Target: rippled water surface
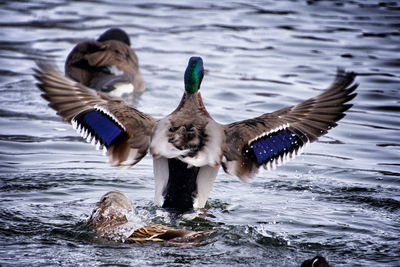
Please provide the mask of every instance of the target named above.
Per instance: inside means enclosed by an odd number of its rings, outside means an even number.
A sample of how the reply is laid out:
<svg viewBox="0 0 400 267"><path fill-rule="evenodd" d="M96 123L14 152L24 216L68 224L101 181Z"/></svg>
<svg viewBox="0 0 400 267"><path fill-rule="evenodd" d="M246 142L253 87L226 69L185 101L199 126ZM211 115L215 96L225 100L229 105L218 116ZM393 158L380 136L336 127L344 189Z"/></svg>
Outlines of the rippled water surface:
<svg viewBox="0 0 400 267"><path fill-rule="evenodd" d="M303 260L322 254L334 266L400 266L400 260L400 31L400 4L396 1L213 1L59 1L1 1L0 6L0 260L1 266L40 265L138 265L193 266L206 265L299 266ZM131 198L138 209L147 210L157 221L166 223L152 203L154 183L151 157L147 156L133 168L123 171L109 166L105 157L85 142L47 106L35 84L32 69L35 59L52 58L62 70L64 60L74 45L83 39L96 38L109 27L120 27L128 32L139 59L148 91L139 96L127 96L126 101L143 111L159 118L169 113L177 106L183 91L183 73L189 57L197 54L205 61L206 74L202 86L202 94L208 110L218 122L225 123L252 117L297 103L320 92L330 84L338 67L358 72L358 96L352 101L354 105L337 127L308 147L303 155L273 171L263 171L246 185L220 171L210 196L207 217L190 220L178 220L175 225L197 230L215 229L216 233L206 242L196 246L176 246L165 244L128 245L99 240L87 227L85 221L101 195L110 190L121 190Z"/></svg>

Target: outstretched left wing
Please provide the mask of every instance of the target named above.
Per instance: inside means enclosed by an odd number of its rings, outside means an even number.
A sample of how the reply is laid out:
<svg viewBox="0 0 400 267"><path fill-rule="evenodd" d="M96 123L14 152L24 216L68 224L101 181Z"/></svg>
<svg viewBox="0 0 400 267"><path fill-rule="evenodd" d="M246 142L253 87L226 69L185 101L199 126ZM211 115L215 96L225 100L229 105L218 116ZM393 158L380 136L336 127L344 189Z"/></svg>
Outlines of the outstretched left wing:
<svg viewBox="0 0 400 267"><path fill-rule="evenodd" d="M345 104L356 96L354 92L358 85L353 83L355 77L355 73L338 70L335 81L325 92L298 105L282 109L272 113L267 113L253 119L246 120L229 124L224 126L226 138L224 146L224 160L223 165L225 172L235 175L244 180L253 177L257 172L259 167L262 166L267 169L273 168L300 153L306 144L315 141L320 136L326 134L328 130L336 126L336 122L345 116L344 112L353 105Z"/></svg>
<svg viewBox="0 0 400 267"><path fill-rule="evenodd" d="M39 82L38 86L43 92L42 97L48 101L50 107L56 110L58 115L62 117L76 129L82 136L87 141L95 145L97 149L104 149L109 157L110 163L114 166L132 166L142 159L147 153L150 143L152 132L157 120L151 116L141 112L129 106L123 101L87 87L63 75L50 64L46 63L38 63L38 69L35 69L35 77Z"/></svg>

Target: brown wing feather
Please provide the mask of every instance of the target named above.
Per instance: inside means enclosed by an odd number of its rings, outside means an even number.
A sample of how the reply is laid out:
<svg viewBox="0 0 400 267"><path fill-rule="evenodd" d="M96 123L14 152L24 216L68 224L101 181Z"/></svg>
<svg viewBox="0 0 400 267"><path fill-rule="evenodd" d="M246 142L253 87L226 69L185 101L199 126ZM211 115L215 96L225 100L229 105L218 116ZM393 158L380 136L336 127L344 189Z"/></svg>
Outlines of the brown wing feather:
<svg viewBox="0 0 400 267"><path fill-rule="evenodd" d="M284 157L291 157L299 152L299 151L306 143L315 141L320 136L326 134L328 130L336 126L336 122L345 116L344 112L349 109L352 105L346 103L353 99L356 95L354 92L358 85L353 83L356 74L351 72L346 72L339 69L336 77L332 85L325 91L316 97L309 99L298 105L282 109L272 113L266 113L256 118L230 124L224 126L226 137L226 141L224 145L224 156L226 160L224 163L224 170L237 176L242 179L251 178L256 174L260 165L267 167L273 166L282 162ZM255 157L248 153L249 148L252 148L252 142L259 140L261 138L267 138L271 135L275 134L285 128L288 134L295 136L297 146L293 146L292 150L286 150L273 158L268 162L257 162Z"/></svg>
<svg viewBox="0 0 400 267"><path fill-rule="evenodd" d="M57 111L57 114L69 123L74 122L74 118L78 117L85 112L92 110L101 112L117 125L122 125L126 134L125 137L108 147L107 154L112 165L126 165L130 166L136 164L147 153L153 128L157 120L152 117L133 108L128 106L125 102L89 88L66 77L56 70L54 66L48 63L40 62L35 70L35 77L39 81L38 86L43 92L42 96L49 102L49 106ZM82 129L91 132L88 128L83 129L84 125L79 125ZM105 146L101 143L97 148L102 148Z"/></svg>
<svg viewBox="0 0 400 267"><path fill-rule="evenodd" d="M111 101L115 101L122 104L121 100L114 99L106 95L86 87L66 77L57 71L53 65L45 62L38 62L38 69L35 69L35 77L40 83L36 84L42 92L43 91L42 97L48 101L50 107L56 110L58 115L62 117L66 121L71 123L71 119L79 113L87 109L92 108L96 105L104 105Z"/></svg>

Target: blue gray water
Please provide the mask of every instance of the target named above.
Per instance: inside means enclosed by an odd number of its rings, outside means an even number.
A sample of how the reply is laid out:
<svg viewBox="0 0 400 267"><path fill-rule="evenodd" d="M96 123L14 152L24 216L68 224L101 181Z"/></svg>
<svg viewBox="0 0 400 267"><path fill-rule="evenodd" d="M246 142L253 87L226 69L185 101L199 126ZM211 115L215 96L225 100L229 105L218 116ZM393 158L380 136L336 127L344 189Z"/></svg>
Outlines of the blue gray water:
<svg viewBox="0 0 400 267"><path fill-rule="evenodd" d="M400 266L400 24L400 4L396 1L244 1L91 1L1 1L0 9L0 266L41 266L45 265L78 266L128 266L132 265L195 266L299 266L303 260L321 253L333 266ZM207 109L218 122L227 123L252 117L300 102L317 94L330 84L338 67L358 72L358 96L353 100L354 106L336 128L308 147L303 155L273 171L261 171L256 178L244 184L220 171L210 196L207 217L177 222L177 226L200 230L215 229L216 233L202 245L183 247L165 244L128 245L108 242L98 239L84 223L101 195L110 190L120 190L128 195L137 207L156 217L157 209L152 205L154 183L151 158L147 156L133 168L123 171L109 166L105 157L84 141L47 106L35 84L32 74L35 59L53 58L61 70L68 53L77 42L89 38L95 38L109 27L120 27L128 32L139 59L148 91L139 96L127 96L126 101L143 111L159 118L169 113L177 106L183 91L183 73L190 55L203 57L206 71L201 90Z"/></svg>

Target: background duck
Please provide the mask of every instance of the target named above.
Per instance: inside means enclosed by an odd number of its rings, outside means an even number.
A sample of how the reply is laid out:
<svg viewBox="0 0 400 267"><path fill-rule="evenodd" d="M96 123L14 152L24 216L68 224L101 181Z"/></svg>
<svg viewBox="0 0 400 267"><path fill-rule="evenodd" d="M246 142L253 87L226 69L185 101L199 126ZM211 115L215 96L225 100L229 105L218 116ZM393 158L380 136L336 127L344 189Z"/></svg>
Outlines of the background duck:
<svg viewBox="0 0 400 267"><path fill-rule="evenodd" d="M118 28L111 28L105 32L96 40L88 40L78 43L69 54L65 63L65 74L69 77L89 87L100 91L109 93L115 96L121 96L125 93L138 92L142 92L146 89L139 67L138 58L130 46L130 40L126 32Z"/></svg>
<svg viewBox="0 0 400 267"><path fill-rule="evenodd" d="M337 125L336 122L345 116L344 112L353 105L345 104L356 96L354 90L358 87L354 83L355 73L339 70L333 84L325 91L319 95L294 106L267 113L255 118L223 125L214 121L205 109L199 90L204 74L203 60L199 57L191 57L184 75L185 91L178 108L165 118L158 120L129 106L122 101L88 88L65 77L48 64L39 64L39 68L36 72L36 78L41 82L37 85L44 92L43 97L50 102L49 106L56 110L57 114L73 125L85 139L106 152L113 166L131 166L137 163L149 150L154 159L155 191L155 204L168 209L176 209L181 211L204 207L221 164L225 172L235 175L244 181L256 175L258 169L262 166L267 169L273 168L300 153L304 146L313 141Z"/></svg>

